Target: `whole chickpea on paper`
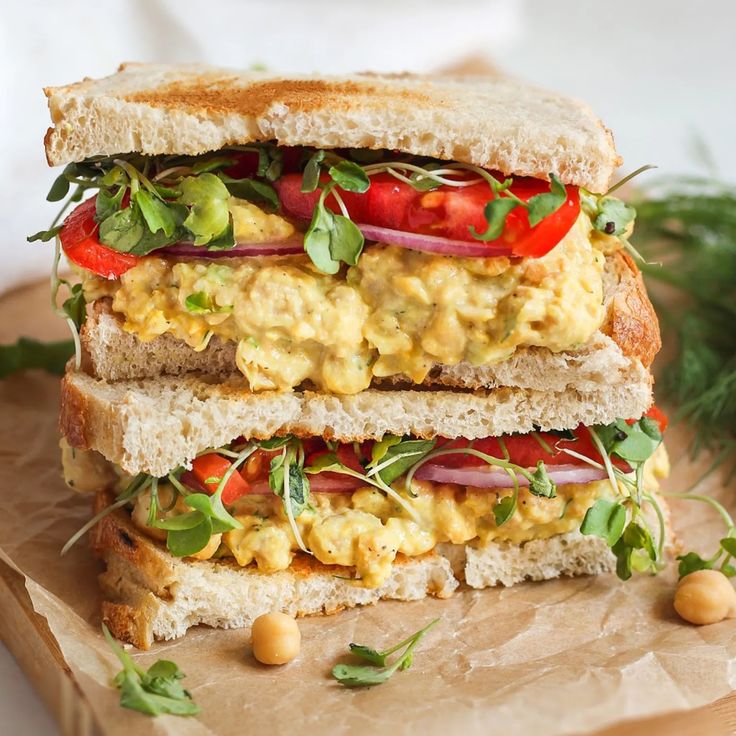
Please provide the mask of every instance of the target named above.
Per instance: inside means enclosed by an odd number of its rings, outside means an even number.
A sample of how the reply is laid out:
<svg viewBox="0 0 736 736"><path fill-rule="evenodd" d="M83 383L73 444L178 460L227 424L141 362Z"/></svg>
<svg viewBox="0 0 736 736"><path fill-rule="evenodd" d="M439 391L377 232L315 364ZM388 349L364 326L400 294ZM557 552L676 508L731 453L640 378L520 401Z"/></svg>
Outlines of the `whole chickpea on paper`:
<svg viewBox="0 0 736 736"><path fill-rule="evenodd" d="M736 617L736 591L727 577L718 570L705 569L690 573L682 578L678 584L674 600L674 607L678 614L685 620L693 624L702 625L720 622L725 619Z"/></svg>
<svg viewBox="0 0 736 736"><path fill-rule="evenodd" d="M301 642L301 636L299 628L295 619L283 613L276 612L259 616L253 622L251 635L253 655L259 662L269 665L280 665L288 663L299 654Z"/></svg>

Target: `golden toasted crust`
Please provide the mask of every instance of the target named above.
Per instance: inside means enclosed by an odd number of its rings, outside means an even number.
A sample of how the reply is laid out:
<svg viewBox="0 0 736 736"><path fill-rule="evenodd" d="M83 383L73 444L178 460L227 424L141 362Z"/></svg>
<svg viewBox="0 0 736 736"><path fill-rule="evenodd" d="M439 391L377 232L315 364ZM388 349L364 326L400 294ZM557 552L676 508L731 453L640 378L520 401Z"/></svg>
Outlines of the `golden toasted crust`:
<svg viewBox="0 0 736 736"><path fill-rule="evenodd" d="M116 639L129 643L138 648L144 650L149 650L153 642L149 632L146 610L137 601L136 605L132 605L103 600L101 607L101 614L102 620Z"/></svg>
<svg viewBox="0 0 736 736"><path fill-rule="evenodd" d="M601 329L614 340L626 356L638 358L646 368L650 366L661 347L661 339L657 315L648 297L641 273L630 255L622 251L615 255L615 274L618 279L618 286L612 293L612 297L607 309L607 319Z"/></svg>
<svg viewBox="0 0 736 736"><path fill-rule="evenodd" d="M161 598L169 598L171 594L169 588L174 579L174 572L163 547L142 533L132 522L128 513L119 509L104 517L94 528L90 535L90 543L94 553L101 558L108 553L112 553L124 559L136 567L148 583L148 586L155 595ZM105 492L95 493L95 514L99 513L114 501L112 494Z"/></svg>
<svg viewBox="0 0 736 736"><path fill-rule="evenodd" d="M90 442L87 424L89 415L87 397L81 392L71 389L66 374L62 380L60 413L58 426L60 434L65 438L71 447L81 449L90 449Z"/></svg>
<svg viewBox="0 0 736 736"><path fill-rule="evenodd" d="M547 179L552 171L564 182L599 192L605 191L620 161L610 133L586 106L574 100L542 90L504 76L451 78L407 75L281 76L259 72L241 72L198 65L124 64L114 76L45 90L54 126L44 138L49 164L56 165L102 154L109 155L137 151L147 154L198 154L236 144L272 140L287 146L387 149L471 163L511 174Z"/></svg>
<svg viewBox="0 0 736 736"><path fill-rule="evenodd" d="M350 81L328 81L320 79L282 79L254 82L245 87L239 87L237 74L208 78L196 78L185 81L176 81L156 88L123 96L127 102L148 104L153 107L183 110L191 113L218 114L237 114L252 117L262 117L276 100L291 111L303 113L328 108L335 112L342 110L347 111L353 106L368 100L386 105L391 103L395 93L378 84ZM420 104L429 102L429 96L416 90L410 90L404 94L404 102L411 104Z"/></svg>

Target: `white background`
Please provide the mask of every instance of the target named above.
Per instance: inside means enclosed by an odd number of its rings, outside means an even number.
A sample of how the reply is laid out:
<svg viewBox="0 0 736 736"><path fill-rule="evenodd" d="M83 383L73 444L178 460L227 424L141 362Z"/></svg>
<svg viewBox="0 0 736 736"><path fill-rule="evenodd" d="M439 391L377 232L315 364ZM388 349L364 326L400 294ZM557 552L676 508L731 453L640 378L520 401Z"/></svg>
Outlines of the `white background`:
<svg viewBox="0 0 736 736"><path fill-rule="evenodd" d="M694 140L704 141L722 177L736 179L736 95L734 91L736 4L733 0L619 0L614 3L565 0L365 0L117 0L79 1L0 0L0 209L4 231L1 247L0 290L48 273L49 245L25 243L25 235L46 227L56 208L43 200L54 175L46 166L41 143L49 120L41 88L112 73L120 61L201 61L240 68L259 62L276 71L430 71L472 55L482 55L513 74L586 100L613 130L627 172L645 163L657 163L665 174L697 170ZM3 733L46 734L54 731L33 692L23 683L7 652L0 646L0 712Z"/></svg>

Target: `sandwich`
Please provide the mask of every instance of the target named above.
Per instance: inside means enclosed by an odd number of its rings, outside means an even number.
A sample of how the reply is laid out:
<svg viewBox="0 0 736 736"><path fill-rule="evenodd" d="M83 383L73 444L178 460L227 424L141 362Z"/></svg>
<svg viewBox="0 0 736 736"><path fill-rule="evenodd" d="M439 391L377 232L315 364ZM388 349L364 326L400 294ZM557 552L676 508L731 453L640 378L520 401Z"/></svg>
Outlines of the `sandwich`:
<svg viewBox="0 0 736 736"><path fill-rule="evenodd" d="M241 627L268 610L301 615L332 612L385 599L447 598L461 585L479 588L572 575L659 570L668 545L668 514L656 488L668 469L661 438L667 419L652 405L651 363L660 346L659 328L629 244L636 212L611 194L611 180L620 162L608 129L582 104L502 76L484 79L399 76L306 77L188 66L125 64L113 76L46 90L53 122L45 141L49 165L66 165L49 194L71 209L37 239L56 241L54 288L70 289L59 309L74 332L77 350L62 382L61 430L63 471L70 488L95 495L91 546L102 561L103 618L116 636L140 647L183 635L190 626ZM74 284L56 271L62 253L79 278Z"/></svg>

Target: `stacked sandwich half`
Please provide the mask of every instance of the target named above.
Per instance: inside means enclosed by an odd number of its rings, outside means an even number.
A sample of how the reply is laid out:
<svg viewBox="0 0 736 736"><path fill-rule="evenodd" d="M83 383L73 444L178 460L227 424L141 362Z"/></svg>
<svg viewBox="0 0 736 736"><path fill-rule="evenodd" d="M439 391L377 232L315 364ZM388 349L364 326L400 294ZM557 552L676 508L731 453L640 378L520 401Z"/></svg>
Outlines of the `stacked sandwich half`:
<svg viewBox="0 0 736 736"><path fill-rule="evenodd" d="M61 423L64 469L70 487L96 494L92 547L103 562L104 619L117 636L142 647L200 625L243 627L263 612L320 613L377 601L451 595L462 582L475 588L569 575L658 569L665 545L666 515L656 497L656 479L667 470L660 444L664 420L652 406L650 364L659 346L658 324L628 250L635 212L606 193L619 160L604 126L580 103L505 79L433 79L363 75L347 78L281 77L192 66L126 65L111 77L47 90L54 125L45 139L50 164L68 164L51 191L52 200L69 195L71 210L62 224L39 237L54 238L82 282L60 308L79 335L78 352L63 381Z"/></svg>

